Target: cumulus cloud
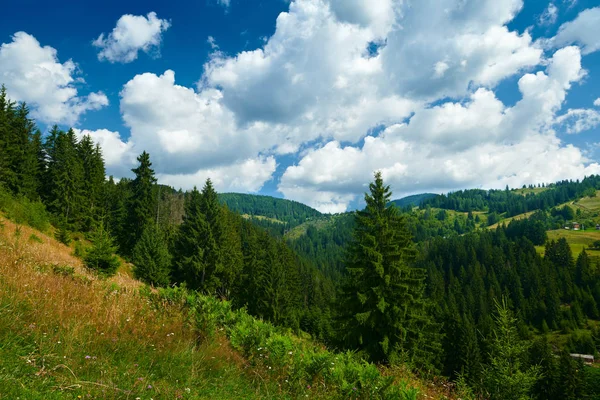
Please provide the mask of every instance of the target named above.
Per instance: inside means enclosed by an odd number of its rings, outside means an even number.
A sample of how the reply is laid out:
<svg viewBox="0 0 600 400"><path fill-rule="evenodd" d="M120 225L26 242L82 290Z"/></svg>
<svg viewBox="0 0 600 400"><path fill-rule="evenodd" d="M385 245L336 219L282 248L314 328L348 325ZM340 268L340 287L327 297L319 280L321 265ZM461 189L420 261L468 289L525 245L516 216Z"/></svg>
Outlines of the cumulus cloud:
<svg viewBox="0 0 600 400"><path fill-rule="evenodd" d="M558 8L552 3L551 2L548 6L540 16L538 22L540 25L545 26L551 25L555 23L557 19L558 15Z"/></svg>
<svg viewBox="0 0 600 400"><path fill-rule="evenodd" d="M95 46L99 48L98 59L102 61L105 60L111 62L129 63L137 59L139 51L155 56L160 55L160 47L162 39L162 33L168 29L171 25L168 20L158 18L156 12L151 12L144 16L139 16L127 14L120 17L114 29L107 36L103 33L95 40L91 43Z"/></svg>
<svg viewBox="0 0 600 400"><path fill-rule="evenodd" d="M311 150L295 165L288 168L282 176L279 189L287 197L306 202L322 210L344 210L365 188L375 170L381 170L386 180L393 185L397 196L425 190L445 191L467 187L497 187L521 185L525 183L546 182L600 172L600 164L591 164L577 147L562 145L551 127L571 85L582 78L581 58L578 47L568 47L555 52L545 72L523 74L518 84L522 97L513 107L506 107L489 89L481 88L472 94L467 102L446 102L440 105L418 110L409 122L390 126L377 137L367 136L362 146L342 146L339 142L333 141L318 149ZM548 165L550 159L561 160Z"/></svg>
<svg viewBox="0 0 600 400"><path fill-rule="evenodd" d="M122 166L126 169L129 169L135 159L131 152L133 146L133 142L124 142L121 138L119 132L110 131L106 129L101 129L92 131L84 129L85 130L73 129L79 141L85 136L90 136L95 143L99 144L103 152L103 157L107 168L110 173Z"/></svg>
<svg viewBox="0 0 600 400"><path fill-rule="evenodd" d="M108 99L102 92L92 93L86 96L78 95L77 83L82 83L83 79L77 76L78 72L77 65L71 60L61 63L58 58L56 49L49 46L42 46L35 37L24 32L17 32L12 37L12 42L0 44L0 82L7 85L8 96L15 101L26 101L32 109L32 116L42 122L49 123L62 123L70 125L75 124L79 119L81 115L90 110L97 110L108 105Z"/></svg>
<svg viewBox="0 0 600 400"><path fill-rule="evenodd" d="M594 106L600 107L600 98L598 98L594 101L593 105L594 103Z"/></svg>
<svg viewBox="0 0 600 400"><path fill-rule="evenodd" d="M195 89L175 84L175 72L137 74L121 91L121 114L132 135L124 144L132 155L149 150L161 181L186 188L201 184L209 175L221 190L258 191L274 174L278 155L300 152L298 163L287 168L277 188L287 197L307 203L327 212L343 211L365 190L374 170L381 170L400 195L426 190L442 191L473 186L502 187L581 176L598 171L598 164L591 163L577 147L562 144L554 129L562 125L574 131L591 123L590 115L575 112L561 120L560 112L571 85L582 80L581 51L577 46L565 46L546 59L540 42L534 42L528 32L511 31L507 26L524 5L521 0L425 0L417 2L354 0L296 0L277 18L275 33L259 48L230 55L220 52L213 38L208 39L214 50ZM493 91L502 80L517 76L521 100L509 107ZM561 161L547 166L553 157Z"/></svg>
<svg viewBox="0 0 600 400"><path fill-rule="evenodd" d="M201 187L208 177L211 179L216 189L221 192L258 192L263 186L266 181L270 180L276 168L276 162L274 156L251 158L230 165L207 169L203 169L191 174L158 174L157 177L160 181L177 188L190 189L194 186Z"/></svg>
<svg viewBox="0 0 600 400"><path fill-rule="evenodd" d="M576 44L580 46L583 54L589 54L600 49L600 7L588 9L583 11L572 21L567 22L561 25L558 32L555 37L549 42L556 47L572 44Z"/></svg>

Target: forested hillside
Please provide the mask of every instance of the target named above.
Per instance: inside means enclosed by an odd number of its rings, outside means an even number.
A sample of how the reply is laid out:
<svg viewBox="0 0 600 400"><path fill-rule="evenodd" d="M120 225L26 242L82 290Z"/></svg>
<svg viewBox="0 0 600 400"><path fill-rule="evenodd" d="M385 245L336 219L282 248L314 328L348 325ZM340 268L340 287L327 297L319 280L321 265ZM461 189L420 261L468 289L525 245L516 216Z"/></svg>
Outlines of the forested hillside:
<svg viewBox="0 0 600 400"><path fill-rule="evenodd" d="M595 383L597 370L569 357L569 351L597 355L600 339L600 263L590 247L580 249L576 258L567 239L551 240L548 235L580 216L594 231L599 211L593 208L600 177L589 177L580 182L561 182L537 191L462 191L425 200L422 207L400 209L391 203L392 193L377 171L365 196L366 208L356 212L327 216L300 204L266 197L229 194L219 196L209 178L202 186L184 193L157 183L150 154L143 152L132 170L133 179L106 179L102 149L87 136L78 137L72 129L65 131L54 125L44 136L29 116L26 105L9 102L3 89L0 93L0 212L13 223L12 244L4 237L9 254L27 254L24 249L48 240L33 233L25 244L20 225L26 224L69 246L87 273L101 281L117 274L130 275L154 288L165 287L156 307L176 305L192 315L200 336L209 341L211 331L220 330L248 363L278 370L277 384L295 382L294 389L284 393L296 398L314 382L335 382L335 392L323 394L348 398L409 398L406 390L393 386L394 378L386 380L371 362L393 375L398 370L415 371L432 381L441 375L456 382L456 396L489 399L597 399L600 394ZM63 265L42 267L34 268L69 278L75 273ZM502 221L517 212L536 211L489 230L494 214ZM20 376L18 371L2 365L0 376L9 368L11 376ZM18 275L11 274L11 287L19 287ZM341 361L349 368L340 373L334 365ZM11 261L27 269L21 255ZM5 343L11 335L0 330ZM0 306L1 314L13 308ZM302 357L311 353L309 364Z"/></svg>

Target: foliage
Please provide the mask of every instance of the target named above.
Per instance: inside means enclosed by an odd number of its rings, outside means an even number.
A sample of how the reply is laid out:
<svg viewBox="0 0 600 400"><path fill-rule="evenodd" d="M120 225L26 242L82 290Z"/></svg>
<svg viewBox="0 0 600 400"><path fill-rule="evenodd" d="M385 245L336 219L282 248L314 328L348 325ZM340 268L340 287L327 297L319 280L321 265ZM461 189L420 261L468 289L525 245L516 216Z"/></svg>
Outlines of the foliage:
<svg viewBox="0 0 600 400"><path fill-rule="evenodd" d="M266 370L271 378L277 380L281 386L283 393L295 396L309 395L318 397L322 395L356 399L414 399L419 391L403 382L394 382L394 378L383 375L375 365L364 362L355 353L333 353L312 342L295 337L288 331L252 317L243 310L233 310L231 303L206 296L185 292L180 289L162 289L158 297L172 300L183 298L196 322L196 326L206 340L223 330L231 342L232 347L241 353L253 368Z"/></svg>
<svg viewBox="0 0 600 400"><path fill-rule="evenodd" d="M121 263L115 253L117 248L114 244L112 239L101 223L91 237L92 246L87 250L84 257L84 261L87 267L96 271L100 274L106 276L111 276L115 274Z"/></svg>
<svg viewBox="0 0 600 400"><path fill-rule="evenodd" d="M144 231L140 239L133 249L132 260L134 264L134 273L137 278L153 286L167 286L170 282L171 256L162 232L156 225L148 225Z"/></svg>
<svg viewBox="0 0 600 400"><path fill-rule="evenodd" d="M47 231L50 225L49 216L44 205L38 201L32 201L25 197L18 196L16 197L5 190L0 186L0 210L4 212L7 218L8 218L19 224L25 224L42 232Z"/></svg>
<svg viewBox="0 0 600 400"><path fill-rule="evenodd" d="M388 206L391 195L389 187L384 185L380 172L376 172L375 181L369 185L370 193L365 194L366 210L356 212L356 224L353 241L348 249L347 268L348 276L342 288L340 316L344 342L351 348L365 351L372 360L390 362L407 361L414 365L425 365L430 367L436 345L435 329L427 313L427 304L423 297L425 276L424 269L414 268L411 264L416 256L408 230L403 219L393 205Z"/></svg>
<svg viewBox="0 0 600 400"><path fill-rule="evenodd" d="M526 366L525 361L528 348L526 342L519 339L516 325L517 321L509 309L505 299L500 303L496 302L496 324L491 344L489 364L485 366L483 374L484 378L483 390L488 393L490 400L523 400L531 398L532 389L541 375L537 366Z"/></svg>

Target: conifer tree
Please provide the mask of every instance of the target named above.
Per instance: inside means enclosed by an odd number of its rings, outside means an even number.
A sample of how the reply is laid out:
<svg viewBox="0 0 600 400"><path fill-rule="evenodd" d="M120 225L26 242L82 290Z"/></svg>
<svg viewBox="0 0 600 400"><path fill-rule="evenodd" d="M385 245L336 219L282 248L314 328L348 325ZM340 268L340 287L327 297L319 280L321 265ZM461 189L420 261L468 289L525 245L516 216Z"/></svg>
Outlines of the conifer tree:
<svg viewBox="0 0 600 400"><path fill-rule="evenodd" d="M82 228L87 231L91 229L95 223L100 218L101 208L99 207L101 200L102 192L104 188L105 174L105 168L101 150L99 145L95 145L89 135L85 135L78 144L78 155L81 161L83 169L83 177L82 194L83 206L86 211L86 217Z"/></svg>
<svg viewBox="0 0 600 400"><path fill-rule="evenodd" d="M164 235L156 224L150 224L145 229L140 239L133 249L132 260L134 264L134 273L137 278L153 286L167 286L170 281L170 276L171 258Z"/></svg>
<svg viewBox="0 0 600 400"><path fill-rule="evenodd" d="M121 263L115 253L117 249L108 231L104 227L103 223L101 222L93 233L91 239L92 247L85 252L84 261L87 267L95 270L102 275L111 276L115 274Z"/></svg>
<svg viewBox="0 0 600 400"><path fill-rule="evenodd" d="M526 365L526 357L528 349L528 344L519 338L516 327L517 321L508 307L506 299L503 299L502 303L497 303L496 326L492 340L489 364L485 366L483 374L484 378L484 389L491 400L526 400L531 398L532 390L540 376L539 367Z"/></svg>
<svg viewBox="0 0 600 400"><path fill-rule="evenodd" d="M52 141L53 148L50 149L51 159L48 166L49 188L49 208L58 215L66 220L67 224L72 225L77 229L80 222L83 198L83 168L82 163L77 153L77 140L74 132L71 128L67 133L62 132L58 132L55 137L48 138Z"/></svg>
<svg viewBox="0 0 600 400"><path fill-rule="evenodd" d="M124 250L127 252L131 252L147 226L153 223L156 208L155 204L154 187L156 180L149 154L144 151L137 159L140 165L136 168L132 169L135 175L135 179L131 183L131 196L129 200L127 228L128 239L125 244L126 248Z"/></svg>
<svg viewBox="0 0 600 400"><path fill-rule="evenodd" d="M9 101L7 97L6 89L3 84L0 88L0 184L6 184L8 180L8 153L7 149L8 145L8 141L9 119L8 111L9 105Z"/></svg>
<svg viewBox="0 0 600 400"><path fill-rule="evenodd" d="M391 197L389 186L385 186L380 172L376 172L375 181L369 185L370 193L365 194L366 210L356 212L356 224L353 241L348 250L347 263L347 278L343 288L340 304L343 339L350 347L364 350L374 361L394 362L402 360L419 366L430 365L433 354L432 347L438 347L439 343L435 334L436 330L428 314L428 308L423 296L424 288L424 270L411 266L415 255L410 234L407 229L404 219L399 215L395 206L389 205Z"/></svg>
<svg viewBox="0 0 600 400"><path fill-rule="evenodd" d="M209 237L208 224L201 210L201 203L202 201L200 193L195 186L186 199L185 212L184 217L174 244L174 257L175 273L177 278L181 283L185 282L190 289L204 289L207 272L207 267L204 255L204 247L200 244L213 239Z"/></svg>

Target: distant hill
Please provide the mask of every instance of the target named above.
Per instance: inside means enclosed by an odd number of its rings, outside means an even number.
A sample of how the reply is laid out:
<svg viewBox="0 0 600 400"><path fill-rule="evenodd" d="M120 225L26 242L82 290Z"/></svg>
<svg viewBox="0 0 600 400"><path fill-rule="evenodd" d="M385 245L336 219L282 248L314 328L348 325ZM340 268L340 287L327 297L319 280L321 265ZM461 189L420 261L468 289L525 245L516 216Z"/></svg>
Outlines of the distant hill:
<svg viewBox="0 0 600 400"><path fill-rule="evenodd" d="M322 213L304 204L294 201L269 196L234 193L223 193L219 195L220 201L233 211L253 219L268 219L272 222L283 222L290 228L297 226L311 219L322 217Z"/></svg>
<svg viewBox="0 0 600 400"><path fill-rule="evenodd" d="M404 197L396 200L392 200L391 203L395 204L398 207L415 206L419 206L424 201L432 198L438 196L437 194L429 193L421 193L423 194L418 194Z"/></svg>

